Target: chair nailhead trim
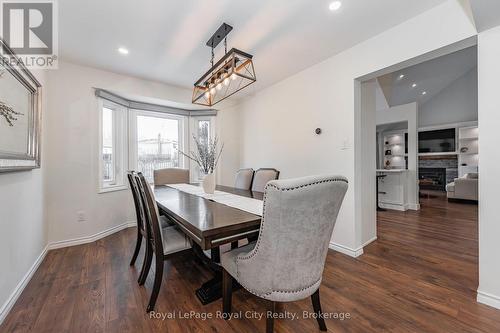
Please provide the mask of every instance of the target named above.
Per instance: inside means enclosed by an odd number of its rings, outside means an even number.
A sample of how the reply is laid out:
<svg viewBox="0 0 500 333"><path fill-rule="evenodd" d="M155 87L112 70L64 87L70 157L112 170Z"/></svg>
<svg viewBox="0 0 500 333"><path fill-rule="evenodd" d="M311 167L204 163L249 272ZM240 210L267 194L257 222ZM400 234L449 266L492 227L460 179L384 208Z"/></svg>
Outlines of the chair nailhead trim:
<svg viewBox="0 0 500 333"><path fill-rule="evenodd" d="M300 289L294 290L273 290L269 292L261 294L257 292L246 287L245 285L241 284L246 290L255 295L259 297L267 296L272 294L275 293L280 293L289 294L301 292L311 288L315 286L316 284L321 283L321 278L309 286Z"/></svg>
<svg viewBox="0 0 500 333"><path fill-rule="evenodd" d="M349 182L344 178L330 178L332 179L328 179L311 183L305 184L290 188L281 188L273 184L270 184L266 185L266 190L267 188L267 187L271 187L281 191L287 191L294 190L305 187L318 184L332 182L337 181L341 181L347 183Z"/></svg>

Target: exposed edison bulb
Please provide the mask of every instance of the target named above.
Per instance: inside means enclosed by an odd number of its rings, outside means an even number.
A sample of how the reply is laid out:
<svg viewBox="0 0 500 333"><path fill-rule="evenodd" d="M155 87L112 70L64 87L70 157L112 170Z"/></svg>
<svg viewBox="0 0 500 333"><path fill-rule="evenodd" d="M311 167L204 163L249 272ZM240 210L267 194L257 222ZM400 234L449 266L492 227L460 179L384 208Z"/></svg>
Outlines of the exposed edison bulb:
<svg viewBox="0 0 500 333"><path fill-rule="evenodd" d="M225 86L228 86L230 82L230 81L229 77L226 77L223 82Z"/></svg>
<svg viewBox="0 0 500 333"><path fill-rule="evenodd" d="M210 94L214 95L216 92L216 90L213 86L210 90Z"/></svg>
<svg viewBox="0 0 500 333"><path fill-rule="evenodd" d="M218 83L216 87L217 90L221 90L222 88L222 84L220 83Z"/></svg>
<svg viewBox="0 0 500 333"><path fill-rule="evenodd" d="M210 92L208 91L207 92L206 91L204 95L206 99L210 99Z"/></svg>
<svg viewBox="0 0 500 333"><path fill-rule="evenodd" d="M234 72L232 75L231 73L231 78L232 80L236 80L237 78L237 76Z"/></svg>

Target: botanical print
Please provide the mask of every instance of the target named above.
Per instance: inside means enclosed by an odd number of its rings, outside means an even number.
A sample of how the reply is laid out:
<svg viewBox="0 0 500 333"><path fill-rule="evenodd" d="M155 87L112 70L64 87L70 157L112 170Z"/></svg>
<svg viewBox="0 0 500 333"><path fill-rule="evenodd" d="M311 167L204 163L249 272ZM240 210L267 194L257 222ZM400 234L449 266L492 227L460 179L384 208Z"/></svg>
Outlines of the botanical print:
<svg viewBox="0 0 500 333"><path fill-rule="evenodd" d="M18 112L17 112L11 107L0 100L0 116L3 116L7 122L10 127L14 126L14 122L18 119L14 116L23 115L22 113ZM4 71L0 71L0 79L3 77Z"/></svg>
<svg viewBox="0 0 500 333"><path fill-rule="evenodd" d="M11 154L27 154L28 150L30 117L29 118L32 98L31 93L14 75L4 68L0 68L0 153Z"/></svg>

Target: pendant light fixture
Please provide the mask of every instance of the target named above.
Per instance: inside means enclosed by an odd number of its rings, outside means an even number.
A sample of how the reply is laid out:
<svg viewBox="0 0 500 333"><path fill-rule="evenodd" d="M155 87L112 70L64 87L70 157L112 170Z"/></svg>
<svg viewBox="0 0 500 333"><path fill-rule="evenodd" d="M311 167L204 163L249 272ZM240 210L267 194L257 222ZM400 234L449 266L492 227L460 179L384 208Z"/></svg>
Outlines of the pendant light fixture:
<svg viewBox="0 0 500 333"><path fill-rule="evenodd" d="M237 49L233 47L228 53L227 48L227 36L233 28L224 22L206 43L211 49L211 67L194 85L192 103L207 106L212 106L232 95L256 81L256 77L252 60L253 56ZM225 54L221 59L214 64L214 50L221 41L224 41Z"/></svg>

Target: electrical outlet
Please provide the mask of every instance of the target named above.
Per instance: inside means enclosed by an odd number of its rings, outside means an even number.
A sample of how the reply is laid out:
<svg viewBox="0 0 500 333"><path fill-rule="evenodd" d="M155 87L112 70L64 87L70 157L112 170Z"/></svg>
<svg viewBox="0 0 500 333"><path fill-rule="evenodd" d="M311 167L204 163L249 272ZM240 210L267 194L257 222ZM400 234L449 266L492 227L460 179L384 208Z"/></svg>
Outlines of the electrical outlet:
<svg viewBox="0 0 500 333"><path fill-rule="evenodd" d="M77 217L77 222L85 222L87 219L86 215L84 211L79 211L76 213Z"/></svg>

